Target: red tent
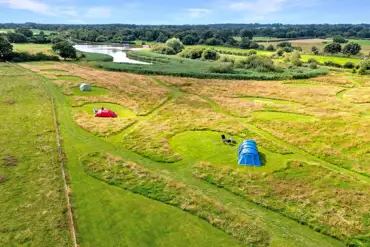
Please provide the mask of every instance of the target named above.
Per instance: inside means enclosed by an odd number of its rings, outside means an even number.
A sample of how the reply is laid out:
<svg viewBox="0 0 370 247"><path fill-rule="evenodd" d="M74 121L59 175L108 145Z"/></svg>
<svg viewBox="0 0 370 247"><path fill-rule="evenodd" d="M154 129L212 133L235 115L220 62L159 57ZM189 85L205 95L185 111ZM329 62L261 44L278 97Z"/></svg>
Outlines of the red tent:
<svg viewBox="0 0 370 247"><path fill-rule="evenodd" d="M105 110L99 110L95 115L95 117L105 117L116 118L117 116L118 115L114 112L113 111L104 109Z"/></svg>

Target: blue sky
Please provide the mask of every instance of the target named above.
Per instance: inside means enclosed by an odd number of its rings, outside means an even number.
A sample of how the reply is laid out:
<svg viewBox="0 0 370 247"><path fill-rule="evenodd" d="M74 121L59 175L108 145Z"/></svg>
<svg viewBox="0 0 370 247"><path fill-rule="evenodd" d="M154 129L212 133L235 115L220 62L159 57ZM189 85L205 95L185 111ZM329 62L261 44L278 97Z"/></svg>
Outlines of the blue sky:
<svg viewBox="0 0 370 247"><path fill-rule="evenodd" d="M151 0L131 1L109 0L101 1L91 0L0 0L0 23L11 22L21 23L25 22L50 23L84 24L105 23L150 24L201 24L224 23L292 23L296 24L309 23L370 23L370 5L369 0L254 0L188 0L184 1L162 0L155 1Z"/></svg>

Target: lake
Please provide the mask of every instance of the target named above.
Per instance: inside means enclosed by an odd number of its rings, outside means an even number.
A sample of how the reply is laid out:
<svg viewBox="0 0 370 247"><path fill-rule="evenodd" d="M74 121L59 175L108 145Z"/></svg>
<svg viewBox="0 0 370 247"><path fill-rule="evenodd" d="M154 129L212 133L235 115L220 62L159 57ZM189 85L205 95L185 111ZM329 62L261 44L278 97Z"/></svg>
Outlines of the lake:
<svg viewBox="0 0 370 247"><path fill-rule="evenodd" d="M143 48L130 48L129 46L119 45L108 45L86 44L79 44L74 46L78 51L94 53L98 53L105 54L109 55L113 57L113 62L120 63L141 64L150 64L150 63L134 60L131 59L127 57L126 52L126 51L131 50L140 50Z"/></svg>

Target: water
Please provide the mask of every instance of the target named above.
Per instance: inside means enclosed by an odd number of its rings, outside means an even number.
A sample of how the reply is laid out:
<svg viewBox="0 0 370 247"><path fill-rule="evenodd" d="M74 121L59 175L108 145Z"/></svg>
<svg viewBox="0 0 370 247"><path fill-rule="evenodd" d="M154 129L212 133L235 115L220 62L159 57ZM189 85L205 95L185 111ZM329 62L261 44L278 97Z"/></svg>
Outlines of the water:
<svg viewBox="0 0 370 247"><path fill-rule="evenodd" d="M119 45L107 45L85 44L79 44L74 46L77 50L84 52L88 52L95 53L105 54L109 55L113 57L113 62L120 63L141 64L151 64L149 63L143 62L141 61L133 60L127 57L126 52L126 51L131 50L139 50L143 48L131 48L127 46Z"/></svg>

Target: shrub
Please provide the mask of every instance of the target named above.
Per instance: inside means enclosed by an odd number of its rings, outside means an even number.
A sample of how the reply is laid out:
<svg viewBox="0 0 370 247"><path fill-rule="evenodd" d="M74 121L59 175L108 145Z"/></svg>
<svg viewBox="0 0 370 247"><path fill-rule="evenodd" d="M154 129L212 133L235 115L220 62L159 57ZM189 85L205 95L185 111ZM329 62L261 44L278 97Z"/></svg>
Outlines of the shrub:
<svg viewBox="0 0 370 247"><path fill-rule="evenodd" d="M183 43L177 38L172 38L168 40L167 40L165 44L169 47L173 49L175 52L175 54L179 53L184 47Z"/></svg>
<svg viewBox="0 0 370 247"><path fill-rule="evenodd" d="M256 55L257 53L255 50L251 50L246 53L248 55L246 56Z"/></svg>
<svg viewBox="0 0 370 247"><path fill-rule="evenodd" d="M209 60L217 60L219 57L219 55L215 49L211 48L209 48L205 49L202 53L202 59Z"/></svg>
<svg viewBox="0 0 370 247"><path fill-rule="evenodd" d="M336 43L347 43L348 41L342 36L338 35L333 37L333 42Z"/></svg>
<svg viewBox="0 0 370 247"><path fill-rule="evenodd" d="M275 51L275 47L273 45L269 45L266 49L268 51Z"/></svg>
<svg viewBox="0 0 370 247"><path fill-rule="evenodd" d="M361 50L361 46L358 44L353 42L349 42L351 43L346 44L343 49L343 53L347 55L354 55L358 54Z"/></svg>
<svg viewBox="0 0 370 247"><path fill-rule="evenodd" d="M158 43L158 44L153 45L152 50L154 52L161 54L172 55L176 54L175 50L171 47L170 47L165 44Z"/></svg>
<svg viewBox="0 0 370 247"><path fill-rule="evenodd" d="M312 69L317 69L318 65L316 64L318 63L312 62L309 64L309 68Z"/></svg>
<svg viewBox="0 0 370 247"><path fill-rule="evenodd" d="M288 47L292 48L292 44L289 42L282 42L278 44L277 43L277 47L281 48L285 48Z"/></svg>
<svg viewBox="0 0 370 247"><path fill-rule="evenodd" d="M10 56L11 56L11 61L16 62L38 61L59 61L59 57L57 56L49 55L42 53L31 54L26 52L12 52Z"/></svg>
<svg viewBox="0 0 370 247"><path fill-rule="evenodd" d="M282 49L278 49L275 54L275 55L279 57L283 56L284 52Z"/></svg>
<svg viewBox="0 0 370 247"><path fill-rule="evenodd" d="M250 43L249 48L250 49L258 49L259 47L258 43L254 41Z"/></svg>
<svg viewBox="0 0 370 247"><path fill-rule="evenodd" d="M333 43L326 45L324 48L324 52L329 53L337 53L341 52L342 47L341 46L339 43Z"/></svg>
<svg viewBox="0 0 370 247"><path fill-rule="evenodd" d="M301 56L299 52L298 51L294 51L290 56L290 60L293 65L296 66L302 66Z"/></svg>
<svg viewBox="0 0 370 247"><path fill-rule="evenodd" d="M315 46L314 45L311 49L311 51L314 53L312 54L318 55L319 53L319 49Z"/></svg>
<svg viewBox="0 0 370 247"><path fill-rule="evenodd" d="M208 45L213 46L217 46L222 45L223 42L219 39L215 38L210 38L206 40L205 44Z"/></svg>
<svg viewBox="0 0 370 247"><path fill-rule="evenodd" d="M329 66L338 68L342 68L342 65L339 64L332 61L325 61L324 64L325 66Z"/></svg>
<svg viewBox="0 0 370 247"><path fill-rule="evenodd" d="M214 73L232 73L233 71L233 64L231 63L220 63L214 66L212 66L209 68L209 72Z"/></svg>
<svg viewBox="0 0 370 247"><path fill-rule="evenodd" d="M354 63L350 62L346 62L343 66L345 68L349 69L353 69L355 67Z"/></svg>
<svg viewBox="0 0 370 247"><path fill-rule="evenodd" d="M221 62L228 62L234 64L235 62L235 58L233 57L225 56L221 56L219 60Z"/></svg>
<svg viewBox="0 0 370 247"><path fill-rule="evenodd" d="M314 63L319 64L319 63L316 59L312 58L309 58L308 61L308 63Z"/></svg>
<svg viewBox="0 0 370 247"><path fill-rule="evenodd" d="M265 50L265 46L263 45L259 45L257 49L260 50Z"/></svg>
<svg viewBox="0 0 370 247"><path fill-rule="evenodd" d="M260 72L268 72L275 71L275 67L273 61L269 58L265 56L261 56L253 55L249 57L248 57L245 62L245 68L249 69L251 68L255 69Z"/></svg>
<svg viewBox="0 0 370 247"><path fill-rule="evenodd" d="M189 48L184 50L179 54L181 57L193 59L198 59L202 57L202 54L205 49L206 48Z"/></svg>
<svg viewBox="0 0 370 247"><path fill-rule="evenodd" d="M239 48L244 49L249 49L251 42L248 38L242 38L242 39L239 44Z"/></svg>

